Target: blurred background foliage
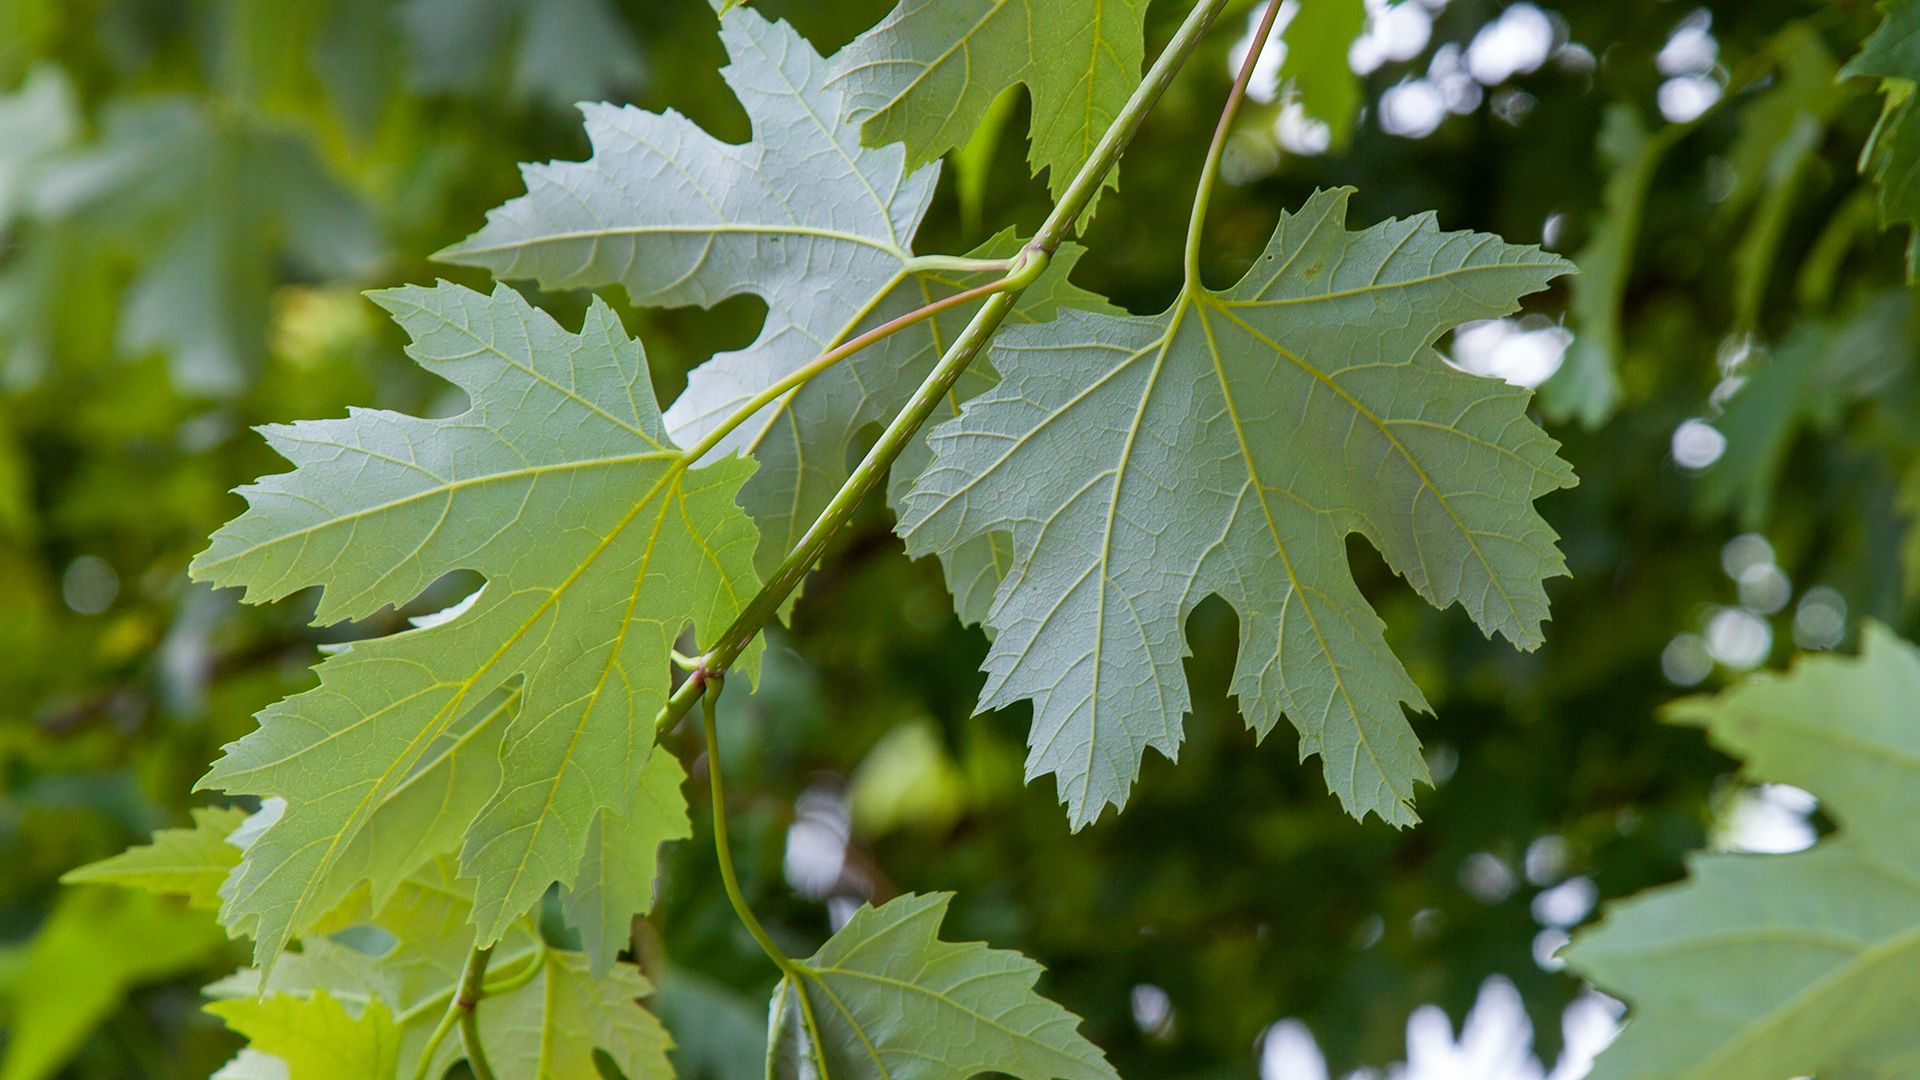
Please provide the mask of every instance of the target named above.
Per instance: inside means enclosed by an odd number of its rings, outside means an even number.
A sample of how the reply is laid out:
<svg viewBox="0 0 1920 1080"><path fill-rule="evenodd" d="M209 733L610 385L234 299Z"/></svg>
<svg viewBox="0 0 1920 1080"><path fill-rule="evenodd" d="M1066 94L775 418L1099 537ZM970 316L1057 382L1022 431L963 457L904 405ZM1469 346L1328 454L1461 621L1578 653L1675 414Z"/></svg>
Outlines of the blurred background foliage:
<svg viewBox="0 0 1920 1080"><path fill-rule="evenodd" d="M1418 213L1572 254L1585 274L1535 299L1528 315L1464 329L1440 345L1462 367L1535 385L1582 484L1543 503L1569 554L1545 648L1522 656L1418 600L1357 540L1354 565L1438 715L1418 721L1438 784L1408 832L1347 819L1282 728L1257 749L1225 694L1236 628L1225 605L1206 605L1190 625L1195 703L1179 767L1152 758L1126 813L1070 836L1049 784L1021 784L1025 715L971 717L985 641L956 623L935 567L906 561L876 504L809 582L756 695L729 695L721 724L745 886L777 937L803 955L864 898L956 889L950 936L1021 949L1050 967L1042 989L1077 1013L1127 1076L1295 1076L1306 1032L1334 1072L1406 1059L1409 1015L1431 1004L1459 1023L1488 984L1524 1005L1538 1059L1551 1066L1581 987L1551 955L1597 901L1676 878L1690 848L1804 846L1823 823L1797 792L1741 789L1699 733L1656 724L1659 704L1808 648L1849 648L1867 617L1914 637L1920 565L1920 396L1902 230L1883 234L1858 160L1881 107L1873 80L1834 78L1879 16L1869 3L1405 0L1371 4L1358 42L1288 38L1292 64L1274 54L1234 137L1213 219L1210 281L1237 277L1285 209L1319 186L1354 184L1358 221ZM407 611L355 627L309 628L296 603L253 610L185 582L185 562L240 502L228 490L278 466L249 426L367 406L448 414L456 396L401 357L399 334L357 295L370 286L480 277L429 262L521 187L514 163L585 155L573 101L602 98L682 111L725 138L747 137L703 0L0 0L0 1031L0 1079L207 1076L234 1050L196 988L240 962L209 916L130 894L57 887L59 874L185 820L195 778L259 707L307 684L317 643L392 629ZM659 907L633 939L690 1076L756 1076L770 971L731 918L702 831L667 855ZM1252 5L1241 3L1149 121L1091 229L1077 281L1138 312L1165 305L1180 283L1178 225ZM1008 222L1031 230L1048 206L1023 164L1024 99L1016 92L949 166L922 247L959 253ZM669 401L695 363L753 339L762 309L746 297L703 311L625 312ZM829 52L884 14L884 0L760 0ZM1149 16L1150 49L1184 12L1165 0ZM575 322L583 296L535 298ZM692 761L700 740L679 732L668 743ZM464 595L449 581L421 609Z"/></svg>

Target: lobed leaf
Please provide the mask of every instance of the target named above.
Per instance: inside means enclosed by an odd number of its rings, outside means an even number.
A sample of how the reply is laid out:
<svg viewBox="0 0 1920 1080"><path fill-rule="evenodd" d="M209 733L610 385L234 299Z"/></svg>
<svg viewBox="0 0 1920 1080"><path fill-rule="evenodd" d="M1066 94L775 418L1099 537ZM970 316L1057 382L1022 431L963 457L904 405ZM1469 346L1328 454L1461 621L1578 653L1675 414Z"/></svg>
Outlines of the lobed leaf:
<svg viewBox="0 0 1920 1080"><path fill-rule="evenodd" d="M371 410L265 429L270 442L297 467L244 489L250 509L221 530L191 568L195 579L245 588L256 603L320 584L319 621L353 618L408 600L448 572L477 571L487 585L452 612L399 635L357 643L320 664L320 686L264 710L257 731L228 747L201 785L286 800L285 814L262 832L227 886L226 921L254 927L261 964L364 880L382 895L445 841L460 840L462 872L477 880L475 919L486 944L555 883L575 883L596 818L629 816L653 743L652 720L667 696L671 644L687 625L719 628L758 587L749 561L756 531L732 503L752 466L732 459L690 471L663 428L641 349L604 305L595 304L575 335L504 286L490 297L446 284L377 294L414 339L409 354L468 393L469 410L441 421Z"/></svg>
<svg viewBox="0 0 1920 1080"><path fill-rule="evenodd" d="M621 286L638 305L710 304L747 293L765 300L768 313L759 337L744 350L720 353L691 373L687 389L665 414L669 431L684 444L700 440L757 395L834 346L911 310L990 280L985 276L915 264L910 242L931 200L938 169L908 170L900 148L864 149L850 119L847 93L831 84L829 66L789 25L736 9L723 18L721 36L732 62L721 72L748 114L754 136L744 146L721 143L681 116L597 104L584 107L590 160L526 166L527 194L489 213L486 228L440 257L552 288ZM762 409L721 443L715 454L750 454L759 465L740 498L762 533L755 564L763 575L773 571L846 479L866 428L892 419L978 306L954 308L885 339ZM1069 246L1022 299L1011 319L1017 322L1049 319L1062 304L1106 310L1105 302L1066 281L1082 251ZM985 542L943 557L958 594L994 566L992 544ZM981 259L1011 256L1020 245L1005 232L972 253ZM951 406L992 382L983 363L956 390ZM897 490L925 459L918 440L893 474Z"/></svg>
<svg viewBox="0 0 1920 1080"><path fill-rule="evenodd" d="M908 497L900 528L914 554L945 550L996 531L1012 536L1014 560L986 619L994 633L980 709L1033 701L1028 779L1051 771L1076 829L1124 802L1148 746L1174 756L1189 699L1182 669L1184 620L1204 597L1218 593L1241 613L1240 655L1231 686L1250 725L1263 736L1285 712L1301 733L1301 755L1321 754L1329 783L1351 812L1409 825L1414 785L1428 776L1401 705L1427 705L1392 653L1346 562L1345 535L1359 532L1432 604L1460 602L1481 628L1532 649L1548 610L1542 579L1565 572L1553 534L1531 500L1575 481L1552 441L1525 416L1527 392L1450 369L1431 348L1440 333L1465 321L1500 316L1569 267L1565 260L1488 236L1438 231L1430 214L1353 233L1344 228L1348 191L1321 192L1283 219L1252 272L1225 293L1193 286L1162 316L1122 317L1067 311L1055 322L1003 332L992 355L1005 380L929 436L936 458Z"/></svg>
<svg viewBox="0 0 1920 1080"><path fill-rule="evenodd" d="M1920 1035L1909 1021L1911 1001L1920 1000L1920 836L1909 825L1920 811L1920 650L1870 623L1859 658L1809 655L1785 675L1754 675L1716 696L1686 699L1671 708L1671 720L1704 726L1714 744L1743 759L1746 778L1795 784L1815 794L1840 825L1839 833L1805 851L1784 855L1705 854L1689 862L1690 880L1607 906L1602 922L1578 935L1565 955L1571 967L1631 1003L1633 1015L1619 1037L1594 1065L1593 1080L1746 1080L1757 1076L1888 1077L1909 1075L1920 1056Z"/></svg>
<svg viewBox="0 0 1920 1080"><path fill-rule="evenodd" d="M949 943L936 937L952 894L903 895L877 908L863 906L811 959L795 962L795 973L782 980L774 993L770 1058L797 1069L803 1062L821 1076L891 1080L965 1080L985 1071L1026 1080L1114 1080L1118 1076L1098 1048L1078 1033L1079 1018L1032 991L1042 967L1023 956L977 943Z"/></svg>

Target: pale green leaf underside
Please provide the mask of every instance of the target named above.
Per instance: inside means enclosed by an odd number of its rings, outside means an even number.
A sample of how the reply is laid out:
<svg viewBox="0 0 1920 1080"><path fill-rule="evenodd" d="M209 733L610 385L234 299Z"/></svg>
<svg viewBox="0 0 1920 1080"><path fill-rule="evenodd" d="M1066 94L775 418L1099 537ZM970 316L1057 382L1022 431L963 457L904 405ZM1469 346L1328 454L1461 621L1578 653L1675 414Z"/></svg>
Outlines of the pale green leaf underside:
<svg viewBox="0 0 1920 1080"><path fill-rule="evenodd" d="M297 467L244 489L250 509L221 530L192 567L196 579L243 587L256 602L320 585L319 620L354 618L409 599L450 571L477 571L488 584L447 618L388 638L360 642L320 664L320 686L264 710L257 731L227 748L202 785L286 800L286 812L256 840L227 888L226 922L255 929L262 964L363 880L382 893L422 859L459 843L462 872L477 879L476 920L487 942L555 883L574 883L597 816L629 814L653 743L652 720L667 695L670 647L685 625L724 626L758 587L750 563L756 532L733 502L752 465L734 458L689 471L663 428L641 350L606 306L595 303L574 335L503 286L490 297L445 284L378 295L412 336L411 356L467 392L470 410L442 421L361 409L345 418L266 428L269 441Z"/></svg>
<svg viewBox="0 0 1920 1080"><path fill-rule="evenodd" d="M1464 321L1500 316L1569 267L1562 259L1484 235L1439 232L1430 215L1347 232L1345 191L1321 193L1282 220L1266 252L1238 285L1222 293L1192 289L1163 316L1123 318L1069 311L1053 323L1004 331L992 356L1004 380L930 435L936 458L907 499L901 529L912 553L936 552L996 531L1012 536L1015 560L986 620L994 635L981 708L1033 701L1028 778L1052 772L1076 828L1123 803L1147 747L1175 755L1189 698L1182 669L1184 620L1205 597L1218 593L1240 611L1241 642L1232 688L1250 725L1264 735L1285 712L1300 731L1302 755L1321 754L1330 786L1352 812L1410 824L1414 786L1428 775L1401 706L1427 704L1390 650L1346 563L1345 535L1363 534L1426 599L1441 607L1458 601L1482 629L1532 649L1548 610L1542 579L1565 572L1554 535L1531 501L1574 480L1551 440L1525 417L1526 392L1448 368L1431 348L1439 334Z"/></svg>
<svg viewBox="0 0 1920 1080"><path fill-rule="evenodd" d="M692 372L687 389L665 414L669 431L683 444L703 438L757 394L840 342L911 310L988 278L913 266L910 242L932 197L937 167L909 171L900 147L862 148L844 92L828 83L828 66L792 28L745 10L724 17L721 37L733 62L722 72L750 118L753 138L743 146L721 143L678 114L589 105L584 126L594 152L587 161L527 166L527 194L490 213L485 229L441 257L554 288L622 286L636 305L709 305L739 293L761 297L769 309L760 336L745 349L718 354ZM847 478L865 428L891 420L976 308L958 307L883 340L764 409L729 435L716 452L751 454L759 467L740 499L762 533L755 564L764 575L776 567ZM1065 280L1081 250L1068 246L1022 299L1013 322L1044 320L1063 304L1104 310L1104 302ZM943 556L956 596L985 598L997 583L1006 545L984 540ZM917 439L894 473L899 491L927 458ZM983 363L956 390L948 409L992 382ZM972 254L1006 258L1019 247L1005 232ZM961 612L977 622L983 605L961 601Z"/></svg>
<svg viewBox="0 0 1920 1080"><path fill-rule="evenodd" d="M833 1080L964 1080L987 1071L1026 1080L1117 1080L1117 1075L1098 1048L1078 1033L1079 1018L1032 991L1042 967L1019 954L974 943L948 943L936 937L952 894L899 896L878 908L864 907L810 959L795 962L801 978L782 980L772 1002L773 1053L791 1064L803 1060ZM810 1028L797 999L804 992L817 1028Z"/></svg>
<svg viewBox="0 0 1920 1080"><path fill-rule="evenodd" d="M1689 881L1609 906L1601 924L1579 935L1566 955L1572 968L1629 1001L1633 1013L1621 1036L1597 1061L1593 1080L1744 1080L1812 1074L1835 1080L1920 1076L1920 1031L1912 1023L1912 1003L1920 1000L1920 834L1911 825L1920 815L1920 651L1877 625L1867 626L1860 658L1812 655L1784 676L1756 675L1715 697L1688 699L1673 708L1674 720L1705 726L1716 745L1744 759L1747 778L1795 784L1817 795L1840 825L1839 833L1809 850L1787 855L1706 855L1691 861Z"/></svg>
<svg viewBox="0 0 1920 1080"><path fill-rule="evenodd" d="M846 90L851 116L868 146L902 142L913 165L928 162L967 142L996 97L1008 86L1026 83L1033 103L1029 162L1034 171L1048 170L1050 190L1058 197L1090 155L1139 81L1144 50L1142 26L1147 0L901 0L896 9L833 58L833 84ZM1117 183L1117 171L1108 174L1107 184Z"/></svg>

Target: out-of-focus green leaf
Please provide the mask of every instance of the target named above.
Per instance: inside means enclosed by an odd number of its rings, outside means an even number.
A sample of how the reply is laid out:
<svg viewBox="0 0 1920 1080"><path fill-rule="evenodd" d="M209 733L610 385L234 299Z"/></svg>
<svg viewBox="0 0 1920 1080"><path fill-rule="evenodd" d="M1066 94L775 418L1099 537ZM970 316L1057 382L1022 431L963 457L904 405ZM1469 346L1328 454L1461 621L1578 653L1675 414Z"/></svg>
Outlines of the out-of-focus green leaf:
<svg viewBox="0 0 1920 1080"><path fill-rule="evenodd" d="M1807 851L1785 855L1705 855L1690 862L1690 881L1610 906L1601 925L1580 935L1566 955L1572 967L1633 1006L1625 1031L1596 1063L1593 1080L1749 1080L1759 1076L1906 1077L1920 1052L1920 1031L1907 1021L1911 1002L1920 999L1920 834L1911 825L1920 813L1920 652L1879 625L1867 626L1860 657L1809 656L1786 675L1754 675L1716 697L1688 699L1672 707L1673 721L1703 726L1714 743L1743 760L1746 779L1794 784L1818 796L1840 831Z"/></svg>
<svg viewBox="0 0 1920 1080"><path fill-rule="evenodd" d="M67 147L79 129L78 107L69 81L62 71L49 65L36 68L16 92L0 96L0 240L4 239L16 215L30 202L42 169L55 154Z"/></svg>
<svg viewBox="0 0 1920 1080"><path fill-rule="evenodd" d="M1346 148L1362 100L1361 83L1348 62L1349 49L1365 27L1367 15L1363 0L1322 0L1302 4L1280 35L1287 49L1277 76L1284 82L1290 82L1302 112L1328 125L1333 150Z"/></svg>
<svg viewBox="0 0 1920 1080"><path fill-rule="evenodd" d="M407 29L409 67L416 87L429 92L480 93L502 77L518 96L557 105L603 99L633 86L644 75L644 64L622 15L605 0L406 0L400 15Z"/></svg>
<svg viewBox="0 0 1920 1080"><path fill-rule="evenodd" d="M1572 285L1571 316L1576 335L1561 368L1540 387L1541 410L1556 421L1576 419L1588 428L1598 427L1614 414L1621 401L1620 360L1625 346L1622 328L1624 294L1631 274L1645 200L1663 155L1687 128L1670 124L1649 136L1630 107L1616 104L1607 111L1598 144L1600 155L1610 172L1603 194L1602 217L1596 222L1591 240L1573 259L1581 274Z"/></svg>
<svg viewBox="0 0 1920 1080"><path fill-rule="evenodd" d="M1042 967L1023 956L977 943L949 943L937 937L951 894L903 895L877 908L864 907L811 958L794 963L796 975L782 980L772 1000L773 1057L790 1065L778 1071L783 1080L809 1075L900 1080L966 1080L981 1072L1000 1073L1026 1080L1109 1080L1118 1076L1101 1051L1078 1033L1079 1018L1032 991Z"/></svg>
<svg viewBox="0 0 1920 1080"><path fill-rule="evenodd" d="M140 269L124 293L117 334L120 351L128 356L167 355L180 385L197 391L230 393L244 387L264 351L269 292L277 260L284 257L315 273L349 278L370 272L383 253L380 238L366 207L330 173L308 140L286 129L225 119L186 97L159 97L116 102L102 119L99 139L49 168L34 190L33 210L45 228L34 242L79 252L130 253ZM0 318L0 333L17 338L44 337L52 295ZM60 266L56 260L40 268L43 274Z"/></svg>
<svg viewBox="0 0 1920 1080"><path fill-rule="evenodd" d="M1905 291L1890 291L1872 299L1849 317L1837 320L1808 319L1798 324L1778 349L1758 360L1715 423L1727 440L1725 452L1699 477L1700 508L1708 514L1733 513L1747 529L1762 527L1769 518L1782 469L1796 436L1807 427L1825 431L1838 421L1844 406L1881 390L1911 362L1911 342L1907 330L1911 302Z"/></svg>
<svg viewBox="0 0 1920 1080"><path fill-rule="evenodd" d="M1555 536L1531 501L1575 481L1553 442L1524 416L1528 393L1446 367L1431 349L1437 336L1462 322L1504 315L1569 267L1562 258L1483 235L1438 230L1431 214L1348 232L1346 190L1319 193L1280 221L1265 251L1238 285L1218 294L1192 283L1162 316L1121 317L1067 310L1054 322L1002 331L992 357L1004 380L930 435L935 458L906 500L900 528L913 554L941 551L996 531L1012 535L1015 557L986 622L995 632L980 709L1033 701L1028 780L1051 772L1076 830L1125 802L1148 747L1174 757L1190 702L1183 666L1185 621L1204 597L1219 593L1241 613L1241 641L1232 687L1250 727L1264 737L1285 713L1300 731L1302 755L1321 754L1328 785L1353 814L1411 825L1415 785L1429 777L1402 706L1428 707L1386 642L1381 621L1355 586L1344 545L1348 533L1361 533L1435 606L1460 602L1480 627L1531 650L1548 611L1543 579L1565 572Z"/></svg>
<svg viewBox="0 0 1920 1080"><path fill-rule="evenodd" d="M434 624L355 645L320 664L320 686L265 710L255 733L229 746L202 783L233 792L286 798L286 813L254 842L227 890L226 921L254 925L261 966L363 880L388 889L405 867L380 813L460 722L516 682L522 686L516 711L499 736L499 785L463 831L462 870L477 880L476 920L488 944L555 882L575 882L596 816L632 813L668 684L670 647L683 626L722 627L758 587L750 563L756 531L733 501L752 465L730 459L690 472L657 412L643 352L607 307L596 303L575 335L504 286L489 296L447 284L377 294L413 338L410 355L469 394L469 411L440 421L377 410L265 429L270 442L297 467L244 489L250 509L218 532L192 568L197 579L244 588L256 602L323 584L318 621L357 617L409 600L446 573L468 569L487 577L486 587Z"/></svg>
<svg viewBox="0 0 1920 1080"><path fill-rule="evenodd" d="M0 997L4 999L9 1037L0 1058L0 1080L40 1080L54 1076L67 1057L134 987L194 970L217 956L227 940L214 920L171 899L110 889L85 888L67 891L32 940L18 966L8 966Z"/></svg>
<svg viewBox="0 0 1920 1080"><path fill-rule="evenodd" d="M1877 77L1884 102L1882 115L1860 158L1861 172L1871 171L1878 190L1881 227L1920 223L1920 114L1915 111L1914 92L1920 77L1920 3L1915 0L1889 0L1881 5L1886 14L1882 23L1840 73L1844 77ZM1908 280L1920 275L1920 237L1913 238L1908 249Z"/></svg>
<svg viewBox="0 0 1920 1080"><path fill-rule="evenodd" d="M229 837L249 815L237 808L200 808L193 811L193 827L159 830L148 844L132 848L114 857L69 871L61 880L70 884L111 884L158 894L183 896L190 906L211 911L220 907L219 889L241 857L241 849L228 842Z"/></svg>

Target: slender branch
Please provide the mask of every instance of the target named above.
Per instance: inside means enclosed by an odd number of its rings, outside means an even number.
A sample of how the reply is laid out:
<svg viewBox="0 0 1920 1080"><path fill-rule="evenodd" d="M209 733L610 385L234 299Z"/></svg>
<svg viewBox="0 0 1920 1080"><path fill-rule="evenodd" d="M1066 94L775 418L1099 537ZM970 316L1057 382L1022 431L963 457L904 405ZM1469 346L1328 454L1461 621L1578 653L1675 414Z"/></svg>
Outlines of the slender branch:
<svg viewBox="0 0 1920 1080"><path fill-rule="evenodd" d="M477 1007L484 994L484 978L492 953L492 947L476 947L470 953L463 971L453 1007L459 1012L459 1026L462 1044L469 1068L476 1080L495 1080L495 1075L486 1059L477 1024Z"/></svg>
<svg viewBox="0 0 1920 1080"><path fill-rule="evenodd" d="M794 964L775 943L749 907L739 886L730 849L726 819L725 800L716 729L716 704L722 677L715 675L708 678L714 689L704 701L703 718L712 809L715 850L725 892L736 915L762 950L785 975L794 974Z"/></svg>
<svg viewBox="0 0 1920 1080"><path fill-rule="evenodd" d="M482 997L495 997L511 993L530 983L545 967L549 948L545 939L538 932L537 927L532 930L536 947L523 967L516 969L513 973L482 984Z"/></svg>
<svg viewBox="0 0 1920 1080"><path fill-rule="evenodd" d="M1006 279L999 279L931 302L879 325L822 354L764 389L739 407L697 443L682 454L680 461L689 464L696 462L714 449L726 436L764 408L838 363L883 339L946 310L968 303L1007 288Z"/></svg>
<svg viewBox="0 0 1920 1080"><path fill-rule="evenodd" d="M951 271L973 273L1003 273L1011 267L1012 259L983 259L946 255L932 254L912 257L906 261L905 268L909 271Z"/></svg>
<svg viewBox="0 0 1920 1080"><path fill-rule="evenodd" d="M1210 144L1196 191L1185 243L1184 260L1185 285L1189 288L1200 287L1199 255L1203 228L1224 150L1234 120L1282 4L1282 0L1270 0L1250 40L1248 49L1224 105Z"/></svg>
<svg viewBox="0 0 1920 1080"><path fill-rule="evenodd" d="M656 735L670 728L689 711L715 676L727 670L776 612L866 497L882 483L890 466L1008 316L1021 292L1038 278L1091 201L1148 114L1229 0L1199 0L1104 134L1035 235L1009 267L1008 272L915 393L778 568L718 638L701 663L669 699L656 718Z"/></svg>
<svg viewBox="0 0 1920 1080"><path fill-rule="evenodd" d="M711 685L711 692L705 695L702 713L712 810L715 852L725 892L737 917L764 953L782 973L784 982L791 985L798 997L804 1023L814 1047L816 1060L825 1062L819 1028L804 988L801 966L781 950L751 910L739 885L730 847L722 774L717 736L717 700L723 685L723 675L713 674L703 680Z"/></svg>

